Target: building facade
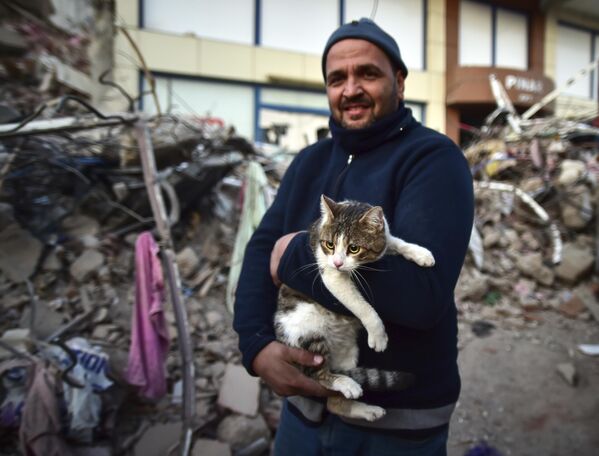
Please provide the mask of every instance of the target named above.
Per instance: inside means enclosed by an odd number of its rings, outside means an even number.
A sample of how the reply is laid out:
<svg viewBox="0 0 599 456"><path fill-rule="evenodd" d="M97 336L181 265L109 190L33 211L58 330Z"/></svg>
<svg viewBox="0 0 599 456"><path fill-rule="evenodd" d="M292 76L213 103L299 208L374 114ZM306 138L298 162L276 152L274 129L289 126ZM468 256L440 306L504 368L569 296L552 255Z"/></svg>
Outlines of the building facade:
<svg viewBox="0 0 599 456"><path fill-rule="evenodd" d="M182 112L221 119L246 137L296 150L316 140L319 131L327 126L328 110L320 64L320 56L328 35L340 24L362 17L372 17L397 40L409 70L406 86L406 102L423 123L459 141L461 127L476 126L496 107L489 85L489 75L494 74L503 84L518 109L524 110L556 87L561 87L572 74L599 57L599 3L595 0L506 0L487 2L476 0L286 0L224 0L220 2L205 0L117 0L117 23L126 29L137 45L154 77L161 111ZM598 79L595 71L578 79L545 112L568 115L597 109ZM114 78L132 94L148 90L137 56L122 33L116 37ZM156 103L147 95L142 98L142 108L149 113L157 112Z"/></svg>

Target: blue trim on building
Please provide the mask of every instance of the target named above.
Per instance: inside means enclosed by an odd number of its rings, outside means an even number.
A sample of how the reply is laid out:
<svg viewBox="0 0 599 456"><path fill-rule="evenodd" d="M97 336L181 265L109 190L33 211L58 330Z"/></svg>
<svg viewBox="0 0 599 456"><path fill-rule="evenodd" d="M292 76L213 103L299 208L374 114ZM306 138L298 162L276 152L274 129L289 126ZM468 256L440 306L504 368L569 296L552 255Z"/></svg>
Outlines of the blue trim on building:
<svg viewBox="0 0 599 456"><path fill-rule="evenodd" d="M425 103L410 103L416 105L417 105L421 107L422 116L421 123L422 125L426 125L427 109L427 104Z"/></svg>
<svg viewBox="0 0 599 456"><path fill-rule="evenodd" d="M329 116L330 114L329 110L301 107L289 105L282 105L266 103L260 103L258 109L269 109L279 111L290 112L304 114L311 114Z"/></svg>
<svg viewBox="0 0 599 456"><path fill-rule="evenodd" d="M589 72L590 78L590 93L591 99L595 99L596 95L595 91L596 91L595 77L597 72L596 67L594 71ZM595 60L596 52L595 45L595 41L596 35L593 33L590 34L591 46L591 61Z"/></svg>
<svg viewBox="0 0 599 456"><path fill-rule="evenodd" d="M143 72L140 68L138 71L138 91L139 95L138 104L138 109L140 112L144 110L144 97L143 93L144 89L144 76Z"/></svg>
<svg viewBox="0 0 599 456"><path fill-rule="evenodd" d="M339 0L339 26L343 25L345 22L345 0Z"/></svg>
<svg viewBox="0 0 599 456"><path fill-rule="evenodd" d="M260 113L261 87L257 86L254 89L254 141L258 142L263 140L261 132L259 119Z"/></svg>
<svg viewBox="0 0 599 456"><path fill-rule="evenodd" d="M423 45L422 58L422 71L427 71L427 44L428 22L428 0L422 0L423 4L423 32L422 41Z"/></svg>
<svg viewBox="0 0 599 456"><path fill-rule="evenodd" d="M138 28L142 30L145 26L144 19L144 10L145 12L144 5L144 0L138 0Z"/></svg>
<svg viewBox="0 0 599 456"><path fill-rule="evenodd" d="M254 0L254 6L255 4L254 13L254 46L261 46L261 19L262 7L261 0Z"/></svg>
<svg viewBox="0 0 599 456"><path fill-rule="evenodd" d="M152 70L151 74L157 77L164 77L183 80L213 82L217 83L241 86L252 87L268 88L284 90L291 90L309 93L321 94L326 96L326 92L325 88L319 89L290 85L273 84L265 83L259 83L246 81L226 79L193 75L188 75Z"/></svg>
<svg viewBox="0 0 599 456"><path fill-rule="evenodd" d="M496 66L496 58L497 50L496 52L497 42L497 8L495 5L491 5L491 66L494 67Z"/></svg>

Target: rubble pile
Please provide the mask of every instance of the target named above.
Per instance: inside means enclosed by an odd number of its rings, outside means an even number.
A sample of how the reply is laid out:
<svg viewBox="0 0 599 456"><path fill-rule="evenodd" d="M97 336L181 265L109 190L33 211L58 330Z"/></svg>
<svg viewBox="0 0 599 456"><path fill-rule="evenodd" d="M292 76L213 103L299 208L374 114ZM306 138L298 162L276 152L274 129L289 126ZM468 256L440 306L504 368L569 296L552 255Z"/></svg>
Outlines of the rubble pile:
<svg viewBox="0 0 599 456"><path fill-rule="evenodd" d="M476 215L469 255L459 280L456 292L462 327L470 325L473 331L462 331L462 345L474 334L481 335L495 325L518 329L536 326L543 323L542 310L555 311L564 317L599 321L599 285L597 281L598 239L599 162L598 158L599 130L585 124L551 118L522 122L523 130L517 134L507 128L488 128L485 134L464 151L475 177Z"/></svg>
<svg viewBox="0 0 599 456"><path fill-rule="evenodd" d="M0 405L2 449L17 452L17 432L26 415L27 384L35 375L31 367L42 363L51 378L67 378L75 384L57 382L58 401L70 411L61 421L68 430L63 436L71 449L87 444L113 455L129 449L136 454L166 454L167 449L180 444L183 370L175 313L169 298L165 301L164 316L170 346L164 367L168 394L159 401L148 401L127 380L128 355L132 336L132 321L135 305L136 243L142 231L152 230L155 224L130 125L124 124L116 127L91 129L58 135L44 133L0 138L0 288L2 295L0 310L0 367L3 383ZM228 272L242 201L247 158L271 164L243 139L233 136L221 125L201 119L167 116L151 120L152 141L158 169L157 178L167 203L193 353L195 436L202 438L194 455L216 446L214 451L246 450L257 455L269 447L281 401L240 367L240 356L224 298ZM70 401L79 386L88 389L85 401L76 403ZM73 421L75 406L89 415L83 423ZM92 368L102 374L102 382L90 381L90 358ZM167 438L155 430L168 426ZM166 447L157 451L156 438ZM273 170L271 179L274 183L280 176ZM69 374L75 368L81 371L79 377Z"/></svg>

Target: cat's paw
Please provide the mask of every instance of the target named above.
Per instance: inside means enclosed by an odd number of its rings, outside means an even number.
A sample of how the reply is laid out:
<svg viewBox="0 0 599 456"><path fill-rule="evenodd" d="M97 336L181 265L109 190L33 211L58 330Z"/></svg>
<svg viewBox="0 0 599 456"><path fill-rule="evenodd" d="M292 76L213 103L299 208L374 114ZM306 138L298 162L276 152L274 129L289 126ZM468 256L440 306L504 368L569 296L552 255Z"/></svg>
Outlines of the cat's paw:
<svg viewBox="0 0 599 456"><path fill-rule="evenodd" d="M363 392L362 388L356 381L349 377L339 377L334 380L331 389L341 392L345 398L350 399L355 399L362 396Z"/></svg>
<svg viewBox="0 0 599 456"><path fill-rule="evenodd" d="M386 410L384 408L372 405L368 405L363 403L357 403L352 411L355 413L355 417L364 419L371 422L377 420L381 418L386 414Z"/></svg>
<svg viewBox="0 0 599 456"><path fill-rule="evenodd" d="M378 328L374 330L368 330L368 343L369 347L378 352L384 351L387 347L388 341L388 337L383 326L382 330Z"/></svg>
<svg viewBox="0 0 599 456"><path fill-rule="evenodd" d="M431 267L435 265L435 260L433 254L427 249L423 247L417 246L413 246L409 254L405 257L422 267Z"/></svg>

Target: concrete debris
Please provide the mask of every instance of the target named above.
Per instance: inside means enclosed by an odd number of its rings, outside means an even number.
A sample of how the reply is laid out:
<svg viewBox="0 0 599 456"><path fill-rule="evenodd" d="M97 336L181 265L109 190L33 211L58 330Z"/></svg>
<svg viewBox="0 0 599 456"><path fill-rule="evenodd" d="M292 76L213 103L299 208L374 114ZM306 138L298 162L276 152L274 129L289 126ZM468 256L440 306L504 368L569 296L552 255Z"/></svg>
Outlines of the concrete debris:
<svg viewBox="0 0 599 456"><path fill-rule="evenodd" d="M177 253L176 260L183 278L189 278L193 275L197 268L199 264L199 259L197 255L191 247L187 245L184 249Z"/></svg>
<svg viewBox="0 0 599 456"><path fill-rule="evenodd" d="M103 265L105 260L104 255L99 251L91 249L87 249L70 265L70 272L71 276L80 283L88 279L90 275L98 272Z"/></svg>
<svg viewBox="0 0 599 456"><path fill-rule="evenodd" d="M552 285L555 277L555 273L551 269L544 265L542 255L539 253L530 253L522 256L517 260L516 264L519 270L528 277L531 277L541 284L548 286Z"/></svg>
<svg viewBox="0 0 599 456"><path fill-rule="evenodd" d="M562 262L555 268L556 276L561 279L570 284L576 284L587 274L592 270L595 260L595 258L590 249L578 246L577 244L568 243L564 245Z"/></svg>
<svg viewBox="0 0 599 456"><path fill-rule="evenodd" d="M169 454L172 449L178 444L182 428L182 422L171 422L173 423L159 424L151 427L143 434L141 438L135 446L133 452L133 456L163 456Z"/></svg>
<svg viewBox="0 0 599 456"><path fill-rule="evenodd" d="M570 299L564 302L560 305L558 310L564 315L569 318L575 318L579 316L582 312L586 310L586 306L578 296L573 295Z"/></svg>
<svg viewBox="0 0 599 456"><path fill-rule="evenodd" d="M231 449L229 445L225 443L216 440L206 439L198 439L195 444L192 451L192 456L231 456Z"/></svg>
<svg viewBox="0 0 599 456"><path fill-rule="evenodd" d="M29 278L33 274L39 260L42 250L42 243L28 232L20 227L16 224L11 224L0 232L0 269L8 278L14 282L23 282Z"/></svg>
<svg viewBox="0 0 599 456"><path fill-rule="evenodd" d="M229 415L219 424L216 433L219 440L229 444L233 450L239 450L246 447L261 438L270 439L270 432L264 418L260 415L253 417L248 417L240 415Z"/></svg>
<svg viewBox="0 0 599 456"><path fill-rule="evenodd" d="M20 319L20 326L23 328L29 328L34 336L38 339L44 340L61 327L64 322L64 314L51 309L45 301L36 301L35 303L24 310Z"/></svg>
<svg viewBox="0 0 599 456"><path fill-rule="evenodd" d="M231 364L227 364L218 397L218 405L240 414L254 416L258 413L260 386L259 378L250 376L242 366Z"/></svg>
<svg viewBox="0 0 599 456"><path fill-rule="evenodd" d="M556 366L558 372L567 383L571 386L577 386L579 380L577 371L575 367L572 363L561 363Z"/></svg>

